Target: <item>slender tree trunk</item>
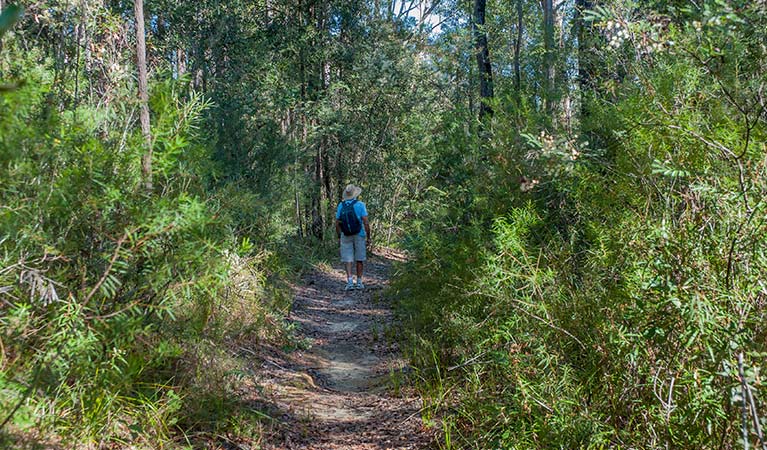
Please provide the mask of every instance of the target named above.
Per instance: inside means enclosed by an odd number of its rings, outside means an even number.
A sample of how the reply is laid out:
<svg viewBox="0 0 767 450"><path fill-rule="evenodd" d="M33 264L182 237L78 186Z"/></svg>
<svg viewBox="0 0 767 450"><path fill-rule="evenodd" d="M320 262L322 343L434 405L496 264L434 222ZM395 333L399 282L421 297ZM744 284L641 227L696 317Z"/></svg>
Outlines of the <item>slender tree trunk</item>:
<svg viewBox="0 0 767 450"><path fill-rule="evenodd" d="M303 240L304 235L303 230L303 224L301 212L300 192L298 180L299 160L298 152L294 153L293 172L294 204L297 236ZM291 140L295 140L295 124L296 120L294 111L289 108L286 112L284 122L284 133L285 137Z"/></svg>
<svg viewBox="0 0 767 450"><path fill-rule="evenodd" d="M140 105L140 120L142 132L145 142L145 152L142 158L142 173L146 190L150 192L153 188L152 179L152 140L150 126L150 120L148 98L146 51L143 0L134 0L134 11L136 22L136 33L137 41L136 48L138 75L138 90Z"/></svg>
<svg viewBox="0 0 767 450"><path fill-rule="evenodd" d="M301 127L300 146L301 152L306 151L307 135L307 112L304 110L307 103L307 96L306 53L305 44L299 44L298 57L298 64L300 88L300 104L299 111ZM298 220L299 234L302 238L305 236L303 223L305 217L307 222L306 229L306 236L311 232L311 224L305 207L303 208L300 199L298 178L295 181L296 187L296 215ZM308 177L310 180L312 176L302 154L302 157L296 156L296 171L294 176ZM297 6L297 18L298 26L302 28L305 26L305 16L306 14L304 2L299 0Z"/></svg>
<svg viewBox="0 0 767 450"><path fill-rule="evenodd" d="M480 81L480 101L481 99L479 114L480 119L486 116L492 116L493 111L489 103L494 96L493 89L493 85L492 68L490 60L487 34L484 28L485 22L486 0L475 0L474 7L474 15L472 25L475 42L475 49Z"/></svg>
<svg viewBox="0 0 767 450"><path fill-rule="evenodd" d="M522 84L521 79L521 48L523 36L524 15L523 14L523 0L517 0L516 6L517 16L517 35L515 40L514 53L514 71L517 106L521 105Z"/></svg>
<svg viewBox="0 0 767 450"><path fill-rule="evenodd" d="M312 230L313 234L317 239L322 240L324 236L324 225L325 225L323 208L324 200L324 190L323 188L325 175L324 160L323 154L324 152L324 147L322 143L318 143L316 151L315 160L314 182L312 187L313 191L312 198Z"/></svg>
<svg viewBox="0 0 767 450"><path fill-rule="evenodd" d="M295 212L297 224L297 230L299 238L303 239L304 235L303 230L303 223L302 219L300 197L299 190L298 186L297 179L294 174L294 182L295 204Z"/></svg>
<svg viewBox="0 0 767 450"><path fill-rule="evenodd" d="M74 102L73 108L76 116L80 92L81 53L83 29L85 26L85 20L83 17L83 23L77 24L74 28L76 43L75 61L74 78L75 85L73 102Z"/></svg>
<svg viewBox="0 0 767 450"><path fill-rule="evenodd" d="M592 84L592 72L593 68L590 63L590 59L588 55L589 39L589 31L584 20L583 12L592 8L594 2L590 0L576 0L575 34L578 41L578 82L580 97L580 109L581 119L588 115L588 108L585 93L593 89Z"/></svg>
<svg viewBox="0 0 767 450"><path fill-rule="evenodd" d="M193 56L191 60L192 62L191 72L190 73L193 79L192 82L195 90L201 90L203 87L203 71L202 66L206 61L204 50L204 43L203 39L198 39L197 44L194 49L191 50Z"/></svg>
<svg viewBox="0 0 767 450"><path fill-rule="evenodd" d="M331 169L329 151L328 146L326 141L326 145L323 153L324 169L325 167L324 176L324 195L323 200L330 208L331 202L332 191L331 184ZM332 224L332 218L331 221Z"/></svg>
<svg viewBox="0 0 767 450"><path fill-rule="evenodd" d="M553 0L542 0L543 11L544 15L544 71L545 82L544 103L544 107L550 118L553 111L554 99L554 17Z"/></svg>
<svg viewBox="0 0 767 450"><path fill-rule="evenodd" d="M177 64L178 76L181 77L186 73L186 54L184 50L179 48L176 52L177 54Z"/></svg>
<svg viewBox="0 0 767 450"><path fill-rule="evenodd" d="M92 42L93 36L89 33L88 24L94 19L91 15L91 11L89 2L83 2L83 30L82 43L85 77L84 82L87 82L88 95L92 100L93 96L94 84L97 78L93 72L93 67Z"/></svg>
<svg viewBox="0 0 767 450"><path fill-rule="evenodd" d="M313 176L312 195L312 232L317 239L323 240L327 213L326 206L327 200L325 188L327 173L326 159L327 145L327 138L323 135L316 144L315 159L315 168ZM311 64L310 67L318 69L317 73L312 73L310 79L313 86L310 92L310 100L317 101L323 97L329 86L330 66L326 60L321 60L319 64ZM310 16L313 20L319 32L317 38L313 39L312 48L317 50L325 45L325 34L327 27L328 8L324 2L314 2L310 9ZM314 119L312 123L316 129L318 119Z"/></svg>
<svg viewBox="0 0 767 450"><path fill-rule="evenodd" d="M329 140L327 136L323 136L321 143L322 147L322 153L320 163L323 169L320 179L323 190L321 198L323 209L322 213L325 218L329 219L329 223L333 222L328 213L330 208L331 188L331 171L329 153ZM322 70L322 82L323 92L327 92L330 86L331 80L331 67L330 62L326 61L323 65Z"/></svg>

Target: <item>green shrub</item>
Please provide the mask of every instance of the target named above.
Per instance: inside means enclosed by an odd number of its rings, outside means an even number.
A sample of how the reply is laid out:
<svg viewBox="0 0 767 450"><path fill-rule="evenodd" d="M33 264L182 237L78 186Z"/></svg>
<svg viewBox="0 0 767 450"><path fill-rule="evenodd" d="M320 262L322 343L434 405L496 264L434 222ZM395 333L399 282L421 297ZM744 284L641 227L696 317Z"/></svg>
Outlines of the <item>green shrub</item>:
<svg viewBox="0 0 767 450"><path fill-rule="evenodd" d="M719 3L694 12L673 10L662 39L673 43L664 52L649 55L627 45L604 56L606 67L615 73L589 101L583 125L590 136L575 136L566 129L536 130L534 116L522 130L502 126L511 120L500 111L485 144L465 143L465 137L447 135L442 144L449 165L452 157L481 149L494 164L480 176L471 173L453 190L437 176L432 189L444 194L423 196L429 226L414 226L409 245L415 257L400 269L393 293L427 402L426 418L440 420L445 448L738 448L743 429L756 441L754 422L762 420L765 390L759 375L765 350L764 291L763 274L767 272L767 242L764 238L764 197L767 192L763 143L767 131L761 94L766 55L755 40L765 32L754 27L766 19L757 7L731 10ZM631 9L614 12L627 15L633 33L661 29ZM755 409L741 422L744 395L751 392ZM471 169L462 166L440 172L458 174ZM698 32L692 21L706 23ZM467 192L475 196L471 203L464 200Z"/></svg>
<svg viewBox="0 0 767 450"><path fill-rule="evenodd" d="M0 408L11 423L4 438L20 443L24 434L59 435L67 442L85 444L128 443L153 447L191 431L213 432L235 426L239 407L233 399L235 361L229 347L280 337L279 311L284 309L284 295L264 283L269 261L261 249L235 234L237 220L206 190L213 164L198 125L206 104L199 95L187 91L185 79L153 84L152 99L156 193L143 193L140 170L141 136L130 128L130 116L116 107L84 105L61 114L49 103L56 87L44 67L23 71L24 60L16 60L26 84L0 96L0 297Z"/></svg>

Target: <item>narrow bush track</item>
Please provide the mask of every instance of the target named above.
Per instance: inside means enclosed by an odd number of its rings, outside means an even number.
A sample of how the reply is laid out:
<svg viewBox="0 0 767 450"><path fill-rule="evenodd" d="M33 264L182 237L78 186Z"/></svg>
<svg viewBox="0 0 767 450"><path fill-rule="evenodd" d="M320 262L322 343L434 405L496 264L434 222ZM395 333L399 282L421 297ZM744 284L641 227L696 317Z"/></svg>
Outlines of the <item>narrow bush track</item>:
<svg viewBox="0 0 767 450"><path fill-rule="evenodd" d="M299 338L304 340L303 349L290 352L275 352L264 360L258 383L263 389L263 395L276 410L275 425L263 444L265 449L424 449L432 439L420 419L421 402L403 383L406 366L390 333L391 311L381 297L392 261L401 257L392 251L380 250L368 262L364 279L367 289L363 291L344 291L345 277L339 263L332 269L318 269L303 278L301 285L295 287L295 299L289 320L297 326Z"/></svg>

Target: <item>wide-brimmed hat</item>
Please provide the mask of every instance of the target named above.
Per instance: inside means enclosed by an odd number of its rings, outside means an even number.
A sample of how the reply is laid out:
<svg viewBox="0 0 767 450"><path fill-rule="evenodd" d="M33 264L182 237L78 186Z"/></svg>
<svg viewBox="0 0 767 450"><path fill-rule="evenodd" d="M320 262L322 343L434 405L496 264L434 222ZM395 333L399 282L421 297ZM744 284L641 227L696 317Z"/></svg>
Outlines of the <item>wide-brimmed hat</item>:
<svg viewBox="0 0 767 450"><path fill-rule="evenodd" d="M359 196L362 191L363 190L359 187L352 184L348 184L344 190L343 195L343 199L346 200L351 200Z"/></svg>

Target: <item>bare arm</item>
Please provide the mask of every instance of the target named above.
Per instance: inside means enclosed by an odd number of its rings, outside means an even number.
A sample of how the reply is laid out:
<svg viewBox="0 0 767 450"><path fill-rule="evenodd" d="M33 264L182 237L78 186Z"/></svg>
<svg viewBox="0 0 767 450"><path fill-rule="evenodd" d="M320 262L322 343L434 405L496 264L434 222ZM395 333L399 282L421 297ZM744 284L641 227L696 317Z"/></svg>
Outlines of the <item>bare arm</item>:
<svg viewBox="0 0 767 450"><path fill-rule="evenodd" d="M337 219L335 223L336 232L338 239L340 239L341 233L341 221Z"/></svg>
<svg viewBox="0 0 767 450"><path fill-rule="evenodd" d="M362 219L365 230L366 236L366 240L369 244L371 239L370 230L368 218L367 216L360 218Z"/></svg>

